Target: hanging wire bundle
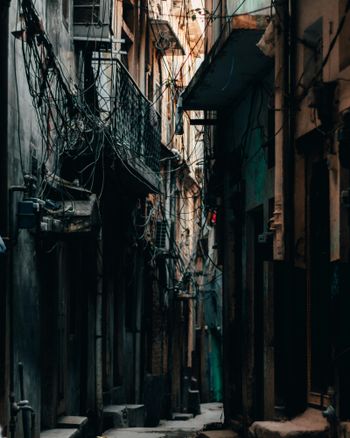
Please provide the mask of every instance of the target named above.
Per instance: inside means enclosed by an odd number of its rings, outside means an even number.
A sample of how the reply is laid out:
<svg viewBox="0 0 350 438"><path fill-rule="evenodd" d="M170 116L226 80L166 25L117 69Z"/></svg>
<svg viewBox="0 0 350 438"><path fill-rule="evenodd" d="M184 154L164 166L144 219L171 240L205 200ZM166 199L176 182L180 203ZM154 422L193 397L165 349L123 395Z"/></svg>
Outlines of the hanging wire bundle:
<svg viewBox="0 0 350 438"><path fill-rule="evenodd" d="M85 183L89 189L93 188L95 168L104 152L106 146L127 166L137 161L139 166L143 166L143 173L159 172L160 138L160 118L150 103L142 94L122 64L112 56L112 50L106 58L91 58L91 67L94 77L93 83L88 86L93 87L96 97L95 105L88 104L85 98L86 89L80 90L77 86L73 86L67 79L57 58L37 12L31 0L22 0L23 28L21 32L22 48L26 77L46 149L44 153L43 162L50 162L51 172L55 174L59 173L60 160L63 154L75 158L85 154L93 155L91 161L83 170L90 168L90 176Z"/></svg>
<svg viewBox="0 0 350 438"><path fill-rule="evenodd" d="M94 186L95 170L98 163L102 161L106 147L118 157L123 165L132 173L137 161L138 172L159 174L161 137L161 123L160 116L150 101L143 95L123 64L114 57L113 50L92 52L84 58L85 65L90 71L90 82L81 87L72 84L54 53L52 45L44 29L38 14L31 0L22 0L22 17L23 27L21 31L22 50L26 77L45 147L43 161L48 164L53 175L59 175L62 155L75 159L87 154L90 158L89 162L80 172L87 171L90 175L85 181L85 187L91 190ZM176 254L176 264L181 276L187 274L195 253L188 261L184 260L182 252L167 225L166 232ZM142 227L143 231L141 238L145 237L146 230L151 224L156 209L152 210ZM184 222L180 212L179 216L174 219ZM87 94L94 97L88 102Z"/></svg>

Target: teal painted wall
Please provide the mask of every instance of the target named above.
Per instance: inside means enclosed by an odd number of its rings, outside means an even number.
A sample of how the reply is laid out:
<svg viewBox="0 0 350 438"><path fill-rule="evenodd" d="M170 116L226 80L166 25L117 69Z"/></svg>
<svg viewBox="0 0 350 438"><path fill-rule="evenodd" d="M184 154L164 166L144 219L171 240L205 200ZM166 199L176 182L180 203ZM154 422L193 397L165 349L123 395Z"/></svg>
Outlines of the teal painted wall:
<svg viewBox="0 0 350 438"><path fill-rule="evenodd" d="M268 199L273 197L274 189L274 174L273 169L268 169L268 151L266 145L269 135L267 128L268 124L268 108L270 96L272 79L272 75L267 77L260 83L250 88L246 93L244 97L238 105L234 107L234 111L229 115L228 130L226 137L226 141L229 149L239 149L242 162L241 170L245 188L245 199L246 211L253 209L260 205L264 204ZM236 166L233 166L233 173Z"/></svg>

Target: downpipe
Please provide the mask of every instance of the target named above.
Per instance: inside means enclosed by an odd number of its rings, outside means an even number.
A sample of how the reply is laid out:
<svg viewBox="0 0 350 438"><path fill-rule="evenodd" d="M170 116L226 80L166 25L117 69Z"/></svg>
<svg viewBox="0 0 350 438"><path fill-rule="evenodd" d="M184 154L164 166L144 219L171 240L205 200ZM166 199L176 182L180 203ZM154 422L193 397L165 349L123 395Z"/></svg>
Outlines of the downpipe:
<svg viewBox="0 0 350 438"><path fill-rule="evenodd" d="M18 366L20 389L20 394L21 400L16 401L15 392L15 368L14 339L14 250L17 240L17 226L15 217L15 193L25 193L29 190L29 185L14 185L9 187L9 240L10 244L9 253L9 336L9 363L10 385L9 397L10 405L10 414L9 429L11 438L15 438L17 425L17 415L22 412L23 430L24 438L34 438L35 432L35 412L28 400L25 399L24 388L23 364L19 362ZM30 426L29 428L28 414L30 414Z"/></svg>
<svg viewBox="0 0 350 438"><path fill-rule="evenodd" d="M20 410L15 396L15 375L14 364L15 360L14 355L14 249L16 238L16 226L14 220L14 193L19 192L24 193L26 190L26 186L22 185L12 186L9 189L9 241L10 245L9 252L8 268L9 274L9 331L9 363L10 385L9 397L10 405L10 416L9 429L11 438L15 438L16 428L16 422L17 416Z"/></svg>
<svg viewBox="0 0 350 438"><path fill-rule="evenodd" d="M2 0L0 7L0 50L3 59L0 68L0 92L1 96L0 105L0 202L3 206L8 205L8 151L9 147L8 136L8 68L9 62L8 58L9 46L9 14L10 0ZM5 249L5 252L1 255L0 272L4 271L5 287L2 288L0 292L1 309L0 314L1 321L0 325L5 337L8 336L10 341L10 333L6 334L10 329L10 318L8 310L10 309L8 302L10 285L9 274L10 270L9 251ZM4 423L8 421L8 405L7 400L11 391L11 377L10 364L11 360L9 358L9 363L2 371L1 384L6 395L0 402L0 414L3 418ZM6 247L10 244L9 233L8 210L4 207L0 212L0 233L4 238ZM1 337L0 342L2 342L1 350L5 355L10 354L9 347L6 346L5 338Z"/></svg>
<svg viewBox="0 0 350 438"><path fill-rule="evenodd" d="M24 392L23 368L23 364L19 362L18 367L20 384L21 400L15 401L14 391L10 396L10 430L11 438L15 438L16 429L17 417L19 413L22 413L23 431L24 438L34 438L35 434L35 411L29 403L29 401L25 399ZM30 414L30 425L29 423L29 419L28 414Z"/></svg>
<svg viewBox="0 0 350 438"><path fill-rule="evenodd" d="M99 422L99 432L101 432L102 424L101 422L103 409L103 380L102 357L102 309L103 287L103 252L102 229L102 225L98 231L97 242L97 277L96 300L96 323L95 334L96 338L95 342L96 364L96 406Z"/></svg>
<svg viewBox="0 0 350 438"><path fill-rule="evenodd" d="M0 74L1 88L3 88L4 94L1 104L2 110L1 118L0 118L2 146L0 153L2 159L1 172L1 180L3 184L0 194L3 201L9 205L9 209L3 215L1 219L4 230L8 230L8 246L6 267L8 280L5 295L5 300L8 301L8 308L9 366L8 370L9 376L9 405L10 409L9 428L9 433L11 438L15 438L18 414L22 412L23 430L24 438L34 438L35 430L35 412L24 395L23 365L19 362L18 366L21 400L16 401L15 390L15 365L14 342L14 249L17 239L17 231L14 206L15 206L15 193L25 193L28 189L26 179L24 185L13 185L8 188L8 171L7 167L8 159L8 95L7 91L8 65L7 56ZM0 9L3 38L1 43L3 51L6 55L8 51L8 37L9 9L11 0L7 0L1 5ZM29 413L31 422L29 426Z"/></svg>

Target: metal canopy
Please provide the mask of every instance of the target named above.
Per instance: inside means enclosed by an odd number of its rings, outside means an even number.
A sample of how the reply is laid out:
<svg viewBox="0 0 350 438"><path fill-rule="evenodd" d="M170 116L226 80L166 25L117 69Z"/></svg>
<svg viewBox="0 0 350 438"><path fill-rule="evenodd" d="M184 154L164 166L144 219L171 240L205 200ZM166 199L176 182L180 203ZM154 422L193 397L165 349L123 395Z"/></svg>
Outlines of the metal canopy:
<svg viewBox="0 0 350 438"><path fill-rule="evenodd" d="M185 51L182 45L174 31L169 21L160 19L151 19L150 23L155 40L155 44L157 48L167 53L172 53L180 55L185 55Z"/></svg>
<svg viewBox="0 0 350 438"><path fill-rule="evenodd" d="M186 110L217 110L225 107L239 98L248 86L266 71L272 68L273 64L273 60L265 56L256 45L265 31L261 30L253 29L237 29L232 31L226 41L219 47L215 45L203 62L182 95L183 99L183 108Z"/></svg>

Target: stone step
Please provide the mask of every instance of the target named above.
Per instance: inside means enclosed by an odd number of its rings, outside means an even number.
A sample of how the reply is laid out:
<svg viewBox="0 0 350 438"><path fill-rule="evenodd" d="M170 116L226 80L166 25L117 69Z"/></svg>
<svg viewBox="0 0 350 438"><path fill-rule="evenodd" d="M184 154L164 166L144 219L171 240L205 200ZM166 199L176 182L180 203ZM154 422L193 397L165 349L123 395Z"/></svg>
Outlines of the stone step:
<svg viewBox="0 0 350 438"><path fill-rule="evenodd" d="M85 424L86 425L87 421L87 417L79 416L63 416L58 419L57 423L57 427L60 428L77 429L81 431L81 430Z"/></svg>
<svg viewBox="0 0 350 438"><path fill-rule="evenodd" d="M184 421L192 419L194 417L193 414L189 413L173 413L172 416L172 420L175 421Z"/></svg>
<svg viewBox="0 0 350 438"><path fill-rule="evenodd" d="M257 438L308 438L312 435L313 438L328 438L329 434L328 429L328 424L321 411L309 408L303 414L289 421L260 421L253 423L249 430L252 437Z"/></svg>
<svg viewBox="0 0 350 438"><path fill-rule="evenodd" d="M55 429L50 429L42 431L41 430L40 437L41 438L78 438L80 434L79 435L79 430L75 428L53 428Z"/></svg>
<svg viewBox="0 0 350 438"><path fill-rule="evenodd" d="M231 430L226 429L224 430L204 431L199 434L198 437L199 438L239 438L239 435L235 432Z"/></svg>
<svg viewBox="0 0 350 438"><path fill-rule="evenodd" d="M157 432L153 429L152 431L148 431L143 428L139 429L134 429L136 430L127 429L121 429L108 431L104 432L103 437L96 437L99 438L154 438L166 438L170 436L166 433L162 432Z"/></svg>
<svg viewBox="0 0 350 438"><path fill-rule="evenodd" d="M110 405L103 408L103 416L105 421L106 419L108 424L108 419L112 420L112 423L107 426L118 428L137 427L144 427L145 414L145 410L144 405L134 405L128 404L126 405Z"/></svg>

